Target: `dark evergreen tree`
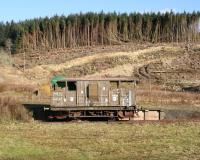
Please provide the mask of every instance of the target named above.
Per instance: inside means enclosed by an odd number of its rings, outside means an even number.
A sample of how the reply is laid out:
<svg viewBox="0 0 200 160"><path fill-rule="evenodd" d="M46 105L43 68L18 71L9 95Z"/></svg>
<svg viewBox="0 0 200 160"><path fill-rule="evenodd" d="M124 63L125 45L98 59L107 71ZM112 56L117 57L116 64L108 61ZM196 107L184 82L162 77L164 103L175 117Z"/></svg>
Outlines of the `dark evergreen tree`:
<svg viewBox="0 0 200 160"><path fill-rule="evenodd" d="M7 44L11 44L12 53L15 53L27 51L31 51L55 49L63 49L73 47L86 46L119 44L127 42L151 42L155 43L160 42L184 42L188 43L200 41L200 31L199 26L200 12L186 13L187 12L179 13L175 13L171 12L162 13L137 13L125 14L109 13L105 14L104 12L98 13L94 13L90 12L85 14L76 14L67 16L55 16L51 18L45 17L16 23L12 21L12 22L4 24L5 23L0 23L0 46L6 48Z"/></svg>

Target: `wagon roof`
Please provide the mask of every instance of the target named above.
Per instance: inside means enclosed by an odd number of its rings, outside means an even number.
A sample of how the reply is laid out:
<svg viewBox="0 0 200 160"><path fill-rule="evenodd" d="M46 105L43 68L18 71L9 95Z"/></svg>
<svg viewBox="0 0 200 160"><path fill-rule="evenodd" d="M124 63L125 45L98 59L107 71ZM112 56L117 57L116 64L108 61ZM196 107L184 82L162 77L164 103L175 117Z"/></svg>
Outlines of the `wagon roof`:
<svg viewBox="0 0 200 160"><path fill-rule="evenodd" d="M109 78L107 77L105 78L65 78L59 81L123 81L132 82L137 81L131 77L113 77Z"/></svg>

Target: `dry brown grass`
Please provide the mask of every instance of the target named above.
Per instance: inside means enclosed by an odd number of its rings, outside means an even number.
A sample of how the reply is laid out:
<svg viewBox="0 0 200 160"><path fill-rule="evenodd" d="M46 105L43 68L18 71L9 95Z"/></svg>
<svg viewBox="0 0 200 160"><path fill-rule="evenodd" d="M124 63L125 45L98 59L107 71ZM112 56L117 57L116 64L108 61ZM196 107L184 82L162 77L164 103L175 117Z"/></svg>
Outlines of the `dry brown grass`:
<svg viewBox="0 0 200 160"><path fill-rule="evenodd" d="M12 62L12 60L9 55L10 54L5 51L1 49L0 50L0 65L3 65L10 66Z"/></svg>
<svg viewBox="0 0 200 160"><path fill-rule="evenodd" d="M0 121L16 121L14 120L21 121L25 121L27 122L31 120L31 114L26 110L22 104L21 104L15 99L11 97L0 97Z"/></svg>
<svg viewBox="0 0 200 160"><path fill-rule="evenodd" d="M186 104L193 105L200 105L200 97L199 93L185 92L179 92L167 90L164 89L159 86L152 86L151 89L147 87L137 89L137 102L140 103L144 103L165 104L169 105L168 104L184 105Z"/></svg>
<svg viewBox="0 0 200 160"><path fill-rule="evenodd" d="M70 68L65 69L62 71L62 75L65 75L69 77L80 77L93 74L110 68L113 68L119 65L127 64L132 63L132 60L127 56L117 56L115 57L111 57L101 58L85 64L83 65L74 66Z"/></svg>
<svg viewBox="0 0 200 160"><path fill-rule="evenodd" d="M0 84L0 92L9 91L13 90L11 91L22 92L28 92L30 93L35 91L36 90L36 86L23 84L12 84L6 83L8 84L3 83L5 84Z"/></svg>
<svg viewBox="0 0 200 160"><path fill-rule="evenodd" d="M34 67L26 69L25 73L27 77L29 77L40 82L42 81L45 82L51 77L52 73L56 72L57 73L63 71L65 75L66 74L68 74L64 72L65 71L74 67L87 65L89 63L93 63L93 62L98 60L99 59L105 59L117 57L122 56L126 56L133 60L132 66L143 65L141 64L145 64L149 61L143 60L142 59L142 63L138 58L138 56L147 53L147 54L151 54L155 52L163 50L163 46L165 50L170 50L174 51L177 48L179 49L179 47L173 47L174 46L167 44L169 45L162 44L159 46L155 45L151 46L147 45L144 45L144 47L133 47L135 46L133 43L132 47L136 49L132 50L126 50L120 49L119 51L112 48L112 50L111 51L103 52L96 54L98 52L94 52L91 54L82 56L81 57L82 53L80 53L80 58L79 56L70 60L68 59L63 58L62 61L65 60L63 63L56 64L52 64L55 60L55 56L54 58L53 54L46 59L50 58L52 62L45 65L44 60L40 63L42 65L38 65ZM92 68L90 72L88 73L84 71L83 70L84 74L82 72L81 75L89 74L93 74L97 73L102 70L97 70ZM108 67L103 69L104 70L110 69L114 70L119 66L126 64L128 62L120 64L110 67L112 68ZM123 76L124 72L124 69L123 71L118 73L118 75L122 74ZM72 52L69 57L73 57L74 53ZM128 70L128 73L130 70L129 65L125 70L129 69ZM104 72L101 72L100 76L104 76ZM84 69L88 70L88 66ZM101 65L106 63L102 62ZM51 57L53 57L53 62L52 59ZM73 68L76 69L77 71L77 68ZM121 48L123 48L122 45ZM80 70L79 67L78 70Z"/></svg>

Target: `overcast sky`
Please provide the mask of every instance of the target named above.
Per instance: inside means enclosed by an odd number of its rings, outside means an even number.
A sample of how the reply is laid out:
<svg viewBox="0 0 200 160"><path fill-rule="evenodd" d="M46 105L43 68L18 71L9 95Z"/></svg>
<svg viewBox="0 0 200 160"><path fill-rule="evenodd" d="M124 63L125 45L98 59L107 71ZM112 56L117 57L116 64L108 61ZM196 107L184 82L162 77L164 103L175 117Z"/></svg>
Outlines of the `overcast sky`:
<svg viewBox="0 0 200 160"><path fill-rule="evenodd" d="M34 18L41 17L57 15L68 15L72 13L78 13L83 12L83 13L91 11L95 12L99 12L103 10L105 12L112 12L114 11L123 13L124 12L130 13L131 12L148 12L152 11L156 12L160 11L163 12L167 11L172 10L176 12L181 12L185 11L189 12L196 11L200 11L200 0L1 0L0 11L0 21L4 22L13 20L17 21Z"/></svg>

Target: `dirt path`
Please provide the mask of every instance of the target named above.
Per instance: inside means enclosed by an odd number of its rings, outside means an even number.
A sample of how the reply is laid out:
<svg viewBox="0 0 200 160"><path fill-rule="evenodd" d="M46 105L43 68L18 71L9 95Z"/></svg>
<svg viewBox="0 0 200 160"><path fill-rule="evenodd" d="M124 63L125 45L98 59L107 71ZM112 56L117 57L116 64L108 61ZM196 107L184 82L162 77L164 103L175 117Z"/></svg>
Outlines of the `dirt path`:
<svg viewBox="0 0 200 160"><path fill-rule="evenodd" d="M138 58L141 55L148 53L152 53L163 50L173 51L177 51L181 50L181 48L169 46L161 46L157 47L152 47L147 49L141 50L134 52L127 52L123 54L126 55L130 57L133 61L134 63L117 66L113 68L110 68L100 72L94 73L95 74L85 76L85 78L91 77L95 77L99 76L99 77L107 75L112 76L132 76L134 69L137 68L144 66L144 65L158 61L169 62L167 61L171 61L176 57L167 57L169 58L163 57L159 57L152 60L145 59L142 60Z"/></svg>

